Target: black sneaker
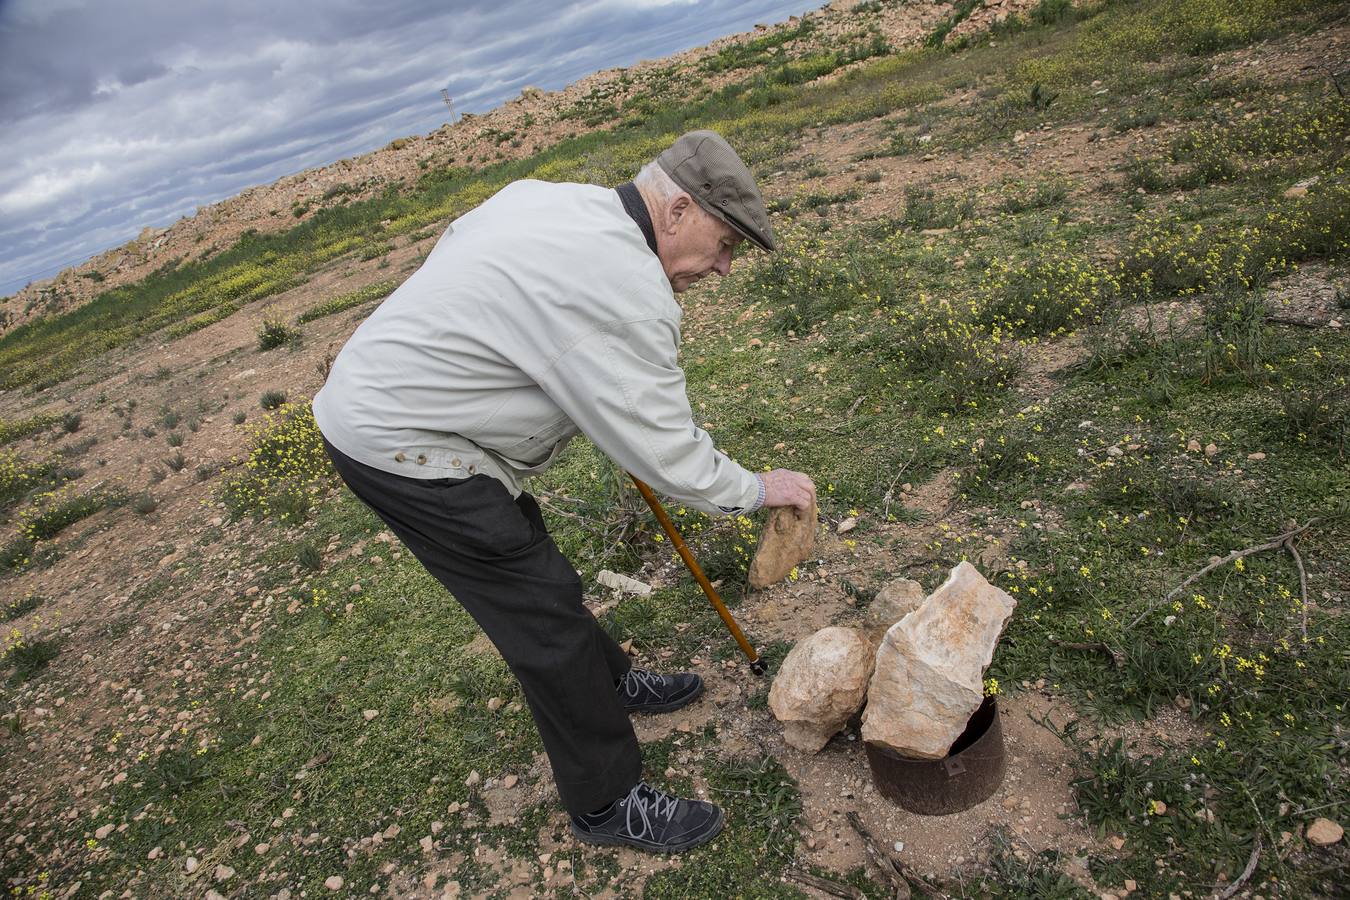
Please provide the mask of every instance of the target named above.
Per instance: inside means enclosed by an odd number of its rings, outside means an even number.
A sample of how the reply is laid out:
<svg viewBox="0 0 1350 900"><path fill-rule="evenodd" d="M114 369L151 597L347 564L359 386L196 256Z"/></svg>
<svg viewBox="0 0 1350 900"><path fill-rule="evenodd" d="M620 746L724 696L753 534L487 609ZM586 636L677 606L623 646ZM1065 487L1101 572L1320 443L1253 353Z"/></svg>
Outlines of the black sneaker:
<svg viewBox="0 0 1350 900"><path fill-rule="evenodd" d="M704 688L701 677L694 673L682 673L671 675L662 675L638 668L633 668L617 680L616 688L627 712L661 713L676 710L690 703L702 694Z"/></svg>
<svg viewBox="0 0 1350 900"><path fill-rule="evenodd" d="M674 853L690 849L713 839L723 829L724 819L721 809L711 803L678 798L650 786L645 782L639 782L626 796L601 813L571 817L572 833L582 842L601 845L625 845L656 853Z"/></svg>

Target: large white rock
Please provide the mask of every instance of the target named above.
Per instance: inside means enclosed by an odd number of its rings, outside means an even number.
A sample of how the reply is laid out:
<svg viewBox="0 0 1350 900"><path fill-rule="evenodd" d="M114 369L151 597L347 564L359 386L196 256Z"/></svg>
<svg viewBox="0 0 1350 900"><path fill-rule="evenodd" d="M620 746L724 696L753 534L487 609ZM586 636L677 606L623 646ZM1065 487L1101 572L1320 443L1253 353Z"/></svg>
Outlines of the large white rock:
<svg viewBox="0 0 1350 900"><path fill-rule="evenodd" d="M983 676L1003 628L1017 603L1008 594L988 583L973 565L963 561L922 605L888 629L879 648L869 689L862 734L865 741L889 748L907 757L943 758L983 699Z"/></svg>
<svg viewBox="0 0 1350 900"><path fill-rule="evenodd" d="M810 753L818 752L839 731L862 704L875 656L872 643L859 631L844 627L827 627L798 642L784 660L770 689L769 705L773 713L785 726L785 740L791 746Z"/></svg>

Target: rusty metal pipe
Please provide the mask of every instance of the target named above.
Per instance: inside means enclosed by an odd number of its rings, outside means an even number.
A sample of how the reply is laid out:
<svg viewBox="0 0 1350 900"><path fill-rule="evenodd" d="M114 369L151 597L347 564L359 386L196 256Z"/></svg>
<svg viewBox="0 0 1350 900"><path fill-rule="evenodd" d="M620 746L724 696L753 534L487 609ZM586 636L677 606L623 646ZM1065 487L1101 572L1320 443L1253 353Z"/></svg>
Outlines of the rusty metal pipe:
<svg viewBox="0 0 1350 900"><path fill-rule="evenodd" d="M751 670L757 675L764 675L766 671L764 664L737 624L717 592L696 561L670 518L649 486L630 473L630 477L651 509L675 548L749 661Z"/></svg>

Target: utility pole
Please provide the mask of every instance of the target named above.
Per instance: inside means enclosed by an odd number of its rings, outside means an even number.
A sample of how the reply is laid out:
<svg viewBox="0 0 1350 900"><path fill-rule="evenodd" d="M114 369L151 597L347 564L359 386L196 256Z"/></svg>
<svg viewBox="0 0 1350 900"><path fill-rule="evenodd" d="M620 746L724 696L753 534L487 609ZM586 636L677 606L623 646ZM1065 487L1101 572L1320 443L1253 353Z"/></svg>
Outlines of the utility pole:
<svg viewBox="0 0 1350 900"><path fill-rule="evenodd" d="M449 94L447 89L441 89L441 95L443 100L450 112L450 121L452 125L455 120L455 112L452 99Z"/></svg>

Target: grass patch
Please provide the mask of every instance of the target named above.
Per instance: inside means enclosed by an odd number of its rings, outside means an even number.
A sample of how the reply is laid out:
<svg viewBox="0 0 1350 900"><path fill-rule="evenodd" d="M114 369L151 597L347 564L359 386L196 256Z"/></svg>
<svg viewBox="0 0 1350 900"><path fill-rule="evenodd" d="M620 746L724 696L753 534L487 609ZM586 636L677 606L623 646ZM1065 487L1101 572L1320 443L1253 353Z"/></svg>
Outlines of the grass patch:
<svg viewBox="0 0 1350 900"><path fill-rule="evenodd" d="M301 313L296 322L302 324L320 318L342 312L373 301L382 299L392 293L399 283L395 280L386 280L352 291L310 308Z"/></svg>

